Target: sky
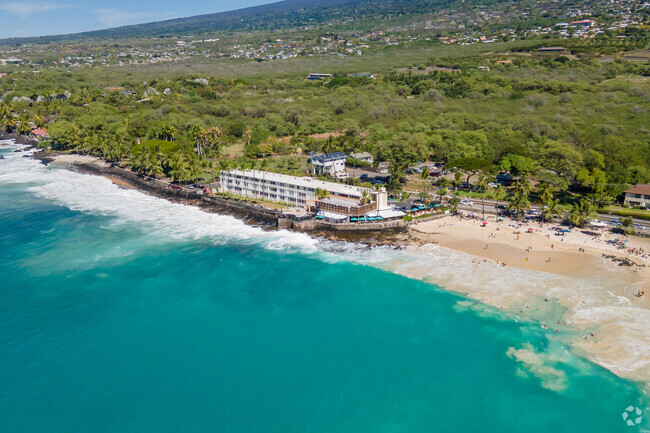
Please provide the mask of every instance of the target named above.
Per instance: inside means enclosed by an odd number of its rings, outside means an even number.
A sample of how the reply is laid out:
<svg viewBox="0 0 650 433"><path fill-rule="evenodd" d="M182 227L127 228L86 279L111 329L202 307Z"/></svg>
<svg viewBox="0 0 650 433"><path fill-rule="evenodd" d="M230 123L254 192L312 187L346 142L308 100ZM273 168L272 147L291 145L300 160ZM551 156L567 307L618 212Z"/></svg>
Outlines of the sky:
<svg viewBox="0 0 650 433"><path fill-rule="evenodd" d="M180 2L176 0L115 0L111 1L87 0L0 0L0 38L52 35L73 33L148 22L226 11L272 2L278 0L185 0Z"/></svg>

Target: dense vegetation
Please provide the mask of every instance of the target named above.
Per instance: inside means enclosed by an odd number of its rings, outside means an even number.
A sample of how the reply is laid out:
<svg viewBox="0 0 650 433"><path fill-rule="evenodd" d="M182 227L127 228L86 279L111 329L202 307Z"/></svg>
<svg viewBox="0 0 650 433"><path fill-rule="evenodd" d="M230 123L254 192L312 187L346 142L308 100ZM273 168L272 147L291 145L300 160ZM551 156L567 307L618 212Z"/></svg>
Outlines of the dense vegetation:
<svg viewBox="0 0 650 433"><path fill-rule="evenodd" d="M449 163L468 173L473 165L491 177L499 170L551 186L555 193L600 196L593 204L602 208L630 184L650 181L649 66L617 58L606 63L593 56L542 55L512 52L479 56L434 58L420 62L423 67L445 65L426 74L391 72L372 78L339 74L328 82L307 82L302 76L279 75L262 78L220 78L196 74L166 78L152 74L147 80L115 70L70 72L53 69L36 74L16 72L6 76L0 84L5 101L0 107L3 129L27 134L29 120L47 127L52 139L43 145L101 156L112 162L123 162L139 172L184 181L213 177L220 168L254 165L298 175L306 169L305 153L312 151L370 152L378 162L390 161L389 191L397 196L405 186L407 169L416 162L428 160Z"/></svg>
<svg viewBox="0 0 650 433"><path fill-rule="evenodd" d="M92 39L166 37L175 37L186 34L201 34L214 32L257 31L270 31L295 27L321 25L331 21L333 17L340 22L355 20L354 29L368 28L379 23L399 23L401 17L433 12L444 7L462 7L462 2L458 0L420 0L416 2L408 0L286 0L278 2L224 12L163 21L74 34L51 36L35 38L15 38L2 41L3 45L34 43L45 43L63 41L76 41ZM472 8L483 4L498 3L505 0L474 0ZM339 25L339 30L347 27ZM364 18L359 22L359 16Z"/></svg>

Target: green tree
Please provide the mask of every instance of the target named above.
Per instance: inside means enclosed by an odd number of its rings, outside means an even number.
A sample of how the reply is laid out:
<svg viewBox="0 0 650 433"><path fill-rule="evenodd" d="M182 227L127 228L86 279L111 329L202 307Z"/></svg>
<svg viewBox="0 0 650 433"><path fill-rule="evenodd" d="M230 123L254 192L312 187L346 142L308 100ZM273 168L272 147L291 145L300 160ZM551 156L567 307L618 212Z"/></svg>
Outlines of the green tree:
<svg viewBox="0 0 650 433"><path fill-rule="evenodd" d="M319 188L317 188L315 192L315 195L318 200L322 200L328 197L329 197L329 193L327 190Z"/></svg>
<svg viewBox="0 0 650 433"><path fill-rule="evenodd" d="M590 218L596 215L594 208L592 204L589 200L583 198L579 201L572 204L572 208L568 216L570 223L575 226L583 227L585 223L589 221Z"/></svg>
<svg viewBox="0 0 650 433"><path fill-rule="evenodd" d="M538 194L540 199L543 204L547 204L551 202L553 199L553 188L547 183L542 183L539 188L538 190Z"/></svg>
<svg viewBox="0 0 650 433"><path fill-rule="evenodd" d="M498 184L493 193L493 196L496 201L497 213L498 216L499 214L499 201L504 198L505 194L505 192L504 187L500 184Z"/></svg>
<svg viewBox="0 0 650 433"><path fill-rule="evenodd" d="M485 219L484 193L486 192L488 187L488 183L487 179L485 175L481 173L479 176L477 185L480 189L480 193L482 205L482 218Z"/></svg>
<svg viewBox="0 0 650 433"><path fill-rule="evenodd" d="M471 177L480 172L488 172L492 171L493 167L491 163L487 160L482 158L472 157L464 157L452 161L448 163L449 166L456 167L460 171L464 173L467 177L465 182L469 183Z"/></svg>
<svg viewBox="0 0 650 433"><path fill-rule="evenodd" d="M426 167L424 167L421 172L419 177L422 181L422 186L423 190L421 195L424 202L425 200L426 202L427 194L427 184L429 180L429 169Z"/></svg>
<svg viewBox="0 0 650 433"><path fill-rule="evenodd" d="M516 189L514 194L510 197L509 203L507 207L508 210L513 210L517 218L523 216L525 210L529 208L530 204L528 196L528 193L525 188L521 188L517 190Z"/></svg>
<svg viewBox="0 0 650 433"><path fill-rule="evenodd" d="M559 208L559 200L551 200L547 201L541 212L542 220L548 222L554 217L560 217L561 215Z"/></svg>

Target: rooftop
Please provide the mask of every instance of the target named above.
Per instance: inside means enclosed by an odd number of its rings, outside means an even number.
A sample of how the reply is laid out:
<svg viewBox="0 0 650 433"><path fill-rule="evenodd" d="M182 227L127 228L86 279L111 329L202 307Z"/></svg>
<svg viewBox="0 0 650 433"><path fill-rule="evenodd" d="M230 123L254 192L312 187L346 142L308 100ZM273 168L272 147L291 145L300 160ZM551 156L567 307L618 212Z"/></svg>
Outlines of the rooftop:
<svg viewBox="0 0 650 433"><path fill-rule="evenodd" d="M638 184L625 191L625 193L636 194L640 194L650 196L650 184Z"/></svg>
<svg viewBox="0 0 650 433"><path fill-rule="evenodd" d="M322 199L322 202L331 204L350 208L355 207L359 207L360 205L359 200L351 199L340 197L332 196Z"/></svg>
<svg viewBox="0 0 650 433"><path fill-rule="evenodd" d="M333 153L324 155L322 154L316 155L312 155L311 158L312 162L318 162L322 163L325 162L334 161L347 158L345 154L341 152L337 152Z"/></svg>
<svg viewBox="0 0 650 433"><path fill-rule="evenodd" d="M315 189L319 188L338 195L349 195L357 197L361 197L363 191L371 192L371 189L349 185L323 181L309 177L300 177L256 170L230 170L228 173L261 180L273 181L292 185Z"/></svg>

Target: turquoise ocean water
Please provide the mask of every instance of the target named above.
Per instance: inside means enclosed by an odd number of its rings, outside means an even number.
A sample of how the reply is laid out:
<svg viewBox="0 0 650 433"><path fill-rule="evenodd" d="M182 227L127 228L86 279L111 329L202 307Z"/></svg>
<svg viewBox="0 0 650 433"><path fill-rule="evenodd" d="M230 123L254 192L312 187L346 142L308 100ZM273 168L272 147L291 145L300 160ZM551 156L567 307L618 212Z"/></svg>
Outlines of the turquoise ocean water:
<svg viewBox="0 0 650 433"><path fill-rule="evenodd" d="M518 323L495 312L476 314L472 308L460 308L464 300L439 288L350 261L306 236L283 232L267 232L244 225L230 217L213 215L117 188L104 179L44 167L5 148L0 163L0 249L3 267L0 282L0 432L284 432L630 432L647 430L647 401L642 388L572 354L558 341L549 340L538 325ZM640 425L627 426L621 414L630 404L644 410Z"/></svg>

